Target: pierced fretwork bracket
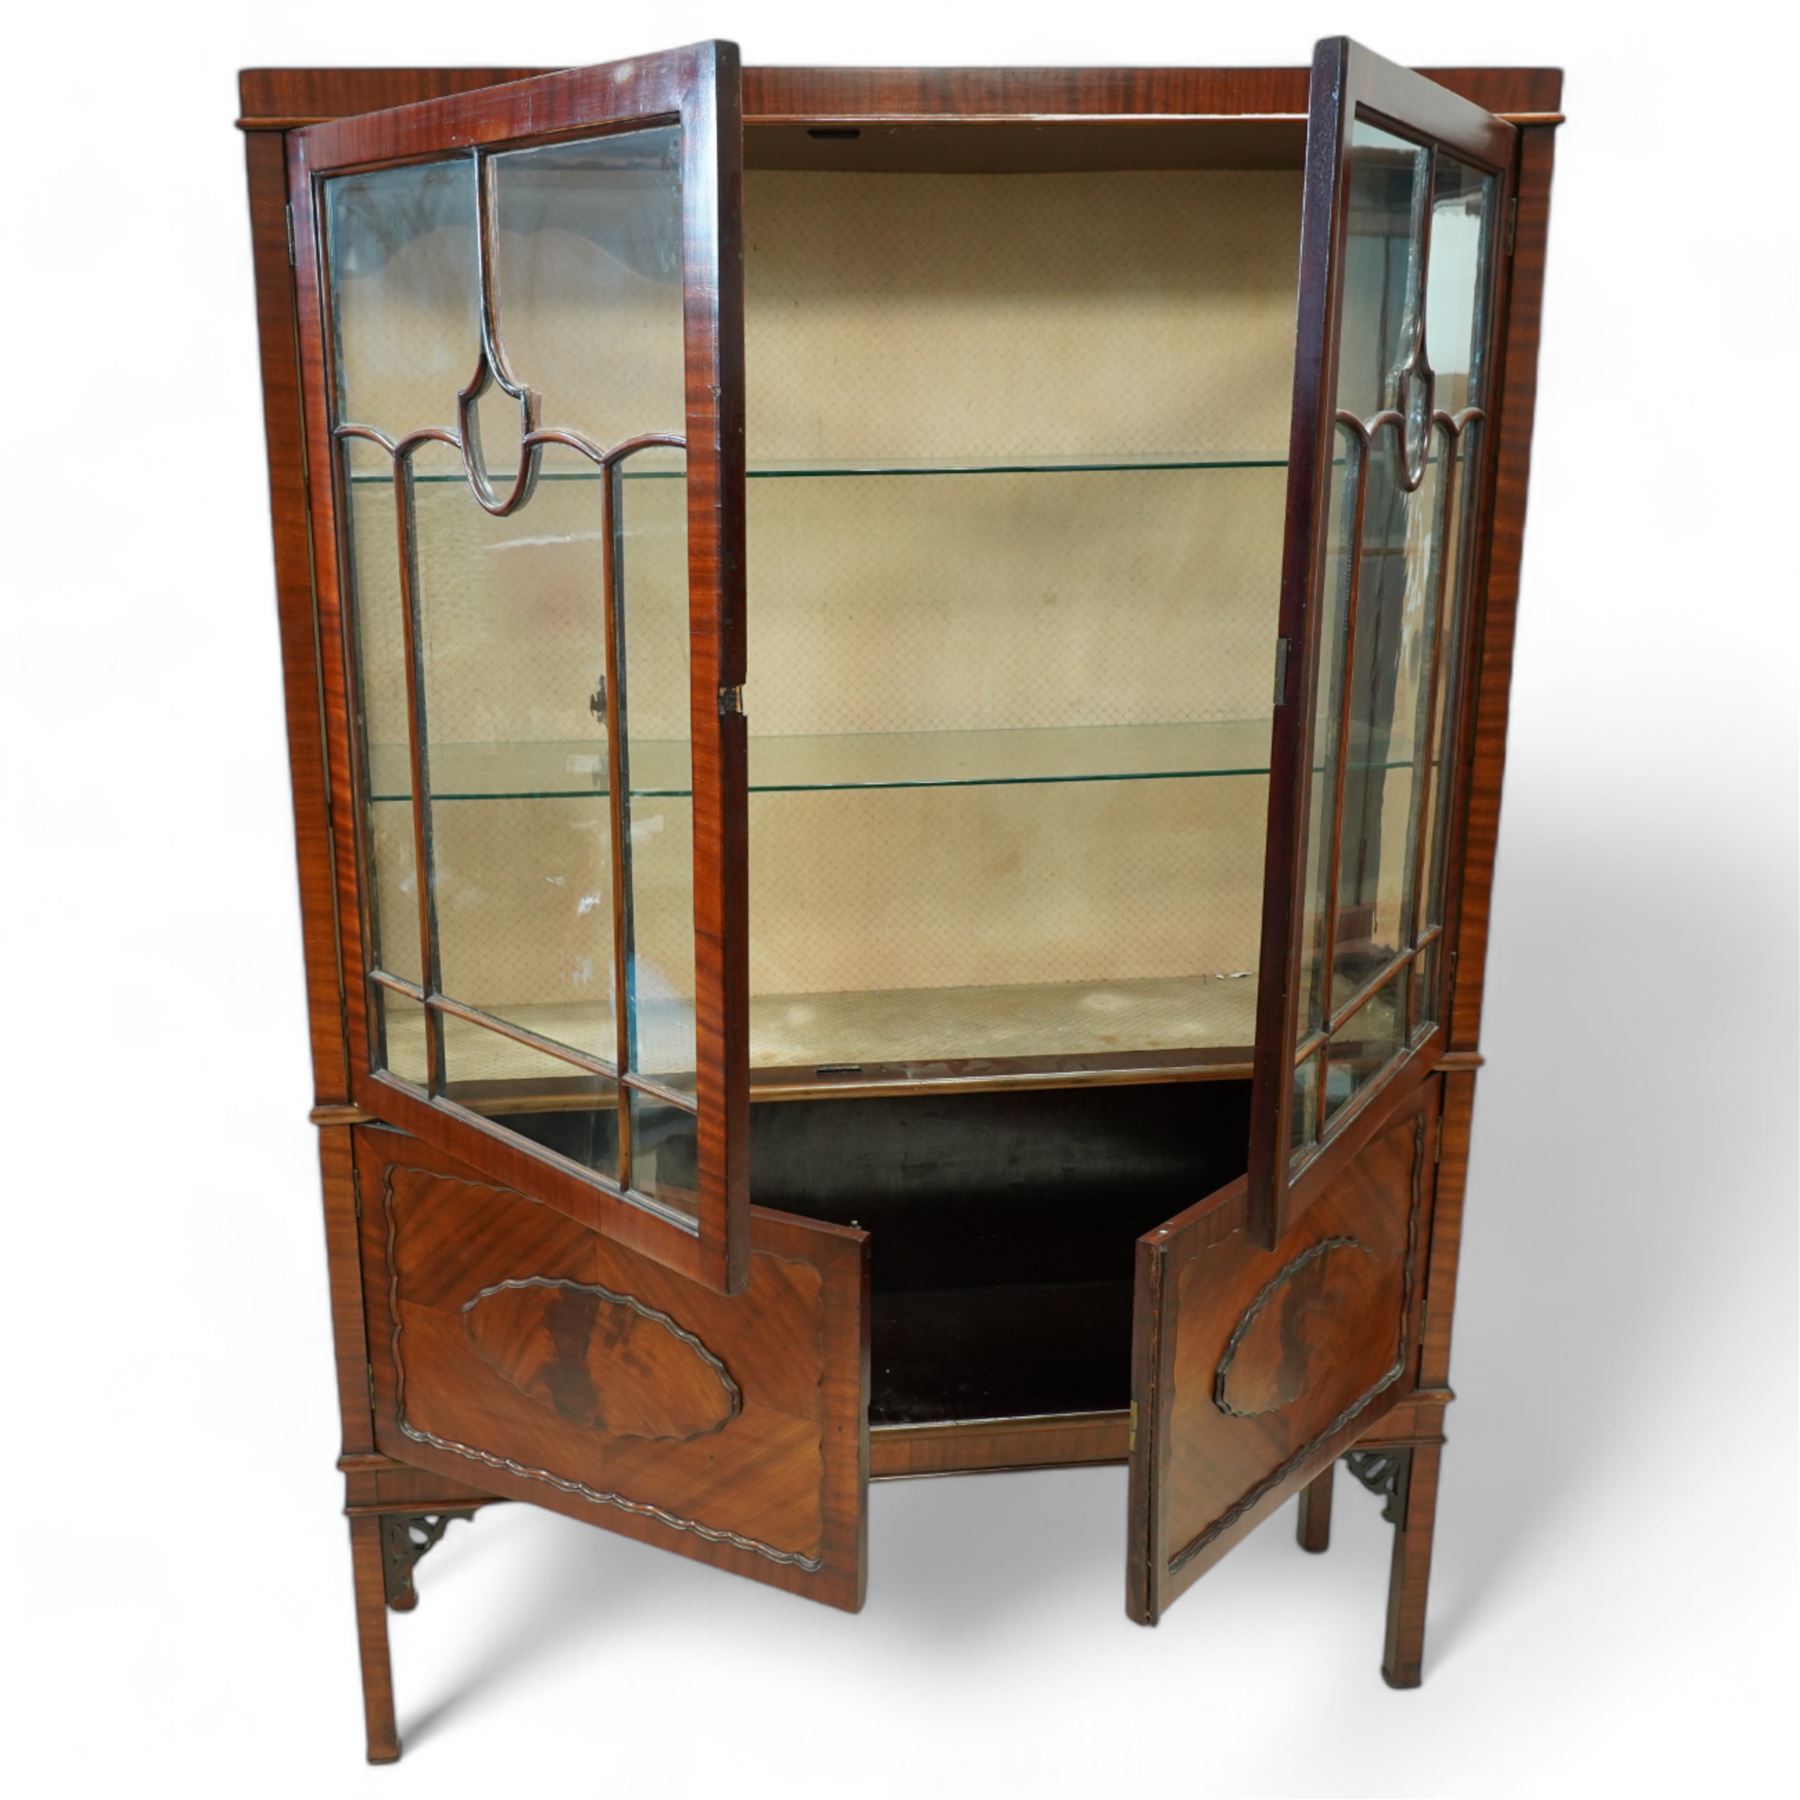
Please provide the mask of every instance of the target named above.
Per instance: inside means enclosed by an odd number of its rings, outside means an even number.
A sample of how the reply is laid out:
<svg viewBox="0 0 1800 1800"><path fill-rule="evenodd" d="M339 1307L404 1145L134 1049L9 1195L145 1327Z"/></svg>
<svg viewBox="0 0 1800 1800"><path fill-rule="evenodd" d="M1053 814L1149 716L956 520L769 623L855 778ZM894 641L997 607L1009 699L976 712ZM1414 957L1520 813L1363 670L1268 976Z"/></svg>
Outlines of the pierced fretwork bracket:
<svg viewBox="0 0 1800 1800"><path fill-rule="evenodd" d="M418 1602L412 1574L416 1563L433 1548L453 1521L473 1518L474 1508L419 1514L383 1514L380 1519L386 1600L390 1609L410 1612Z"/></svg>
<svg viewBox="0 0 1800 1800"><path fill-rule="evenodd" d="M1403 1448L1394 1450L1351 1451L1342 1458L1350 1473L1368 1490L1384 1498L1383 1518L1398 1527L1404 1527L1411 1451Z"/></svg>

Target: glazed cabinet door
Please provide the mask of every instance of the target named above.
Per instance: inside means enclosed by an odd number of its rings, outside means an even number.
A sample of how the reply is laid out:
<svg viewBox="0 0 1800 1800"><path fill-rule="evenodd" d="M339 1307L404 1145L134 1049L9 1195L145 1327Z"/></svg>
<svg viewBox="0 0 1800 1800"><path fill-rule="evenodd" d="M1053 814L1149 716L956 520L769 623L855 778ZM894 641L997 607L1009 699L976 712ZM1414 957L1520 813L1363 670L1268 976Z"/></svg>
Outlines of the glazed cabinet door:
<svg viewBox="0 0 1800 1800"><path fill-rule="evenodd" d="M1269 1247L1347 1170L1352 1132L1363 1114L1399 1109L1441 1053L1450 987L1458 842L1466 785L1472 620L1484 558L1498 317L1516 130L1463 99L1340 38L1320 44L1313 65L1304 188L1298 319L1266 852L1248 1190L1251 1233Z"/></svg>
<svg viewBox="0 0 1800 1800"><path fill-rule="evenodd" d="M637 1254L724 1293L743 1289L749 1265L745 907L744 516L740 92L736 47L712 43L601 67L578 69L299 130L290 137L290 198L352 1093L365 1110Z"/></svg>
<svg viewBox="0 0 1800 1800"><path fill-rule="evenodd" d="M866 1565L868 1355L867 1238L863 1232L752 1208L746 1291L731 1298L679 1276L524 1191L500 1186L405 1134L372 1126L355 1131L376 1446L391 1456L484 1491L535 1504L851 1611L862 1605Z"/></svg>
<svg viewBox="0 0 1800 1800"><path fill-rule="evenodd" d="M1247 1181L1237 1180L1138 1240L1134 1303L1133 1398L1127 1609L1140 1622L1154 1624L1166 1607L1259 1523L1361 1436L1414 1383L1418 1361L1420 1297L1435 1180L1441 1076L1414 1087L1405 1101L1380 1115L1366 1111L1345 1136L1352 1151L1343 1167L1270 1251L1253 1235Z"/></svg>

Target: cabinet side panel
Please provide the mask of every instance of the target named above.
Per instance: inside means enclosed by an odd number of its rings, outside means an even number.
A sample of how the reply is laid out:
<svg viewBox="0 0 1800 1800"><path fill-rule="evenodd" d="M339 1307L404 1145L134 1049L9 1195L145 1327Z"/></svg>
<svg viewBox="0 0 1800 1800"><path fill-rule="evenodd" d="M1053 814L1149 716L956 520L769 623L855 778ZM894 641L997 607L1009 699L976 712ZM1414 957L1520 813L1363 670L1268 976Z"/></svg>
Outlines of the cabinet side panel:
<svg viewBox="0 0 1800 1800"><path fill-rule="evenodd" d="M1536 389L1554 141L1552 128L1522 129L1516 190L1517 212L1504 341L1491 536L1478 670L1457 928L1456 970L1450 1017L1449 1045L1452 1051L1477 1048L1490 920Z"/></svg>
<svg viewBox="0 0 1800 1800"><path fill-rule="evenodd" d="M352 1135L349 1127L337 1126L320 1130L320 1161L325 1213L329 1292L342 1428L342 1448L346 1457L366 1455L375 1449L368 1380L369 1363L357 1221Z"/></svg>
<svg viewBox="0 0 1800 1800"><path fill-rule="evenodd" d="M865 1234L754 1209L748 1288L729 1299L622 1247L545 1203L483 1181L461 1165L396 1132L358 1131L378 1449L399 1461L557 1511L852 1611L861 1604L864 1583L868 1368Z"/></svg>
<svg viewBox="0 0 1800 1800"><path fill-rule="evenodd" d="M311 570L294 292L288 254L285 139L277 134L248 134L246 152L285 703L300 887L304 960L315 1097L322 1103L349 1099L349 1075L340 1004L340 975Z"/></svg>
<svg viewBox="0 0 1800 1800"><path fill-rule="evenodd" d="M1463 1210L1469 1159L1476 1078L1471 1071L1445 1075L1428 1269L1425 1279L1417 1383L1423 1390L1444 1390L1448 1386L1452 1325L1462 1234Z"/></svg>

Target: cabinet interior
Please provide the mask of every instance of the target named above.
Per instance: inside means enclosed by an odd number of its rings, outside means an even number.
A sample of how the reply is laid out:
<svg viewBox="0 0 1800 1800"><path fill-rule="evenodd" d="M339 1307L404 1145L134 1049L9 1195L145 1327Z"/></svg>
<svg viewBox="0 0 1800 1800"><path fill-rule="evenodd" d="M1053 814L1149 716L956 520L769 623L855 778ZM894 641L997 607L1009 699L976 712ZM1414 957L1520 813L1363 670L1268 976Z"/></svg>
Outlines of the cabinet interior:
<svg viewBox="0 0 1800 1800"><path fill-rule="evenodd" d="M1243 1169L1293 357L1302 132L1293 121L1178 125L751 126L744 189L748 506L749 946L754 1097L753 1200L873 1230L875 1423L1113 1409L1127 1399L1133 1239ZM592 477L553 449L529 509L497 520L469 507L455 456L430 445L414 459L430 718L437 928L445 991L542 1036L610 1056L614 1001L591 898L612 891L604 735L589 703L598 675ZM694 1031L684 490L678 451L634 460L621 486L639 1066L678 1084ZM584 183L575 156L549 225L499 235L495 293L514 357L554 418L606 442L680 418L680 341L649 243L622 224L633 176ZM376 913L403 976L414 906L404 669L391 501L351 450L352 514ZM438 283L423 230L365 273L377 304L342 307L339 327L363 408L404 429L437 417L466 326L467 293ZM449 1095L585 1166L607 1166L616 1100L527 1044L447 1020ZM387 1066L423 1080L418 1012L389 1000ZM677 1191L694 1138L684 1126L659 1150L658 1184ZM505 444L506 419L485 396L483 441Z"/></svg>
<svg viewBox="0 0 1800 1800"><path fill-rule="evenodd" d="M752 1110L750 1183L759 1204L871 1232L871 1423L875 1427L1124 1410L1128 1404L1135 1239L1244 1171L1250 1083L1221 1081L962 1094L928 1090L902 1097L801 1100ZM574 1151L584 1127L580 1115L561 1110L531 1122L550 1147Z"/></svg>

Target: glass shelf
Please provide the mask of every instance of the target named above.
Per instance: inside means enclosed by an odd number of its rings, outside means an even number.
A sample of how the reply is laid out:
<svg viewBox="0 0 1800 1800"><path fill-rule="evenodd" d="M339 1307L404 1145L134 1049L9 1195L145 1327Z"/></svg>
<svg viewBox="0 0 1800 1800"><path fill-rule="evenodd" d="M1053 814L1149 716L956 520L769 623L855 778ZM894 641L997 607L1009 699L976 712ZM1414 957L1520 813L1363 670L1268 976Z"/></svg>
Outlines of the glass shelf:
<svg viewBox="0 0 1800 1800"><path fill-rule="evenodd" d="M1271 736L1269 719L1148 725L751 737L749 791L760 793L1215 778L1267 774ZM596 798L606 796L604 746L596 740L432 745L430 776L433 800ZM690 792L689 747L685 741L639 741L632 746L633 796L682 797ZM371 748L371 790L376 803L410 800L410 767L405 745L377 744ZM1410 745L1396 740L1379 766L1390 770L1410 767Z"/></svg>
<svg viewBox="0 0 1800 1800"><path fill-rule="evenodd" d="M883 458L768 460L746 470L750 480L924 476L1113 473L1209 470L1286 469L1286 458L1263 456L1221 457L1171 453L1144 455L1096 453L1063 457L891 459ZM624 464L625 481L683 479L685 472L678 454L650 450ZM539 479L545 482L589 482L601 479L597 468L542 470ZM413 476L417 486L465 481L461 470L419 470ZM355 469L349 478L356 483L390 481L387 467Z"/></svg>

